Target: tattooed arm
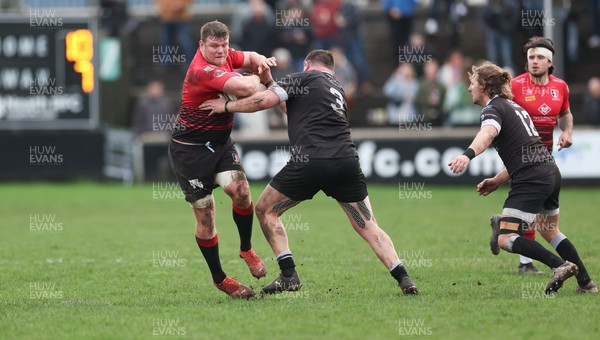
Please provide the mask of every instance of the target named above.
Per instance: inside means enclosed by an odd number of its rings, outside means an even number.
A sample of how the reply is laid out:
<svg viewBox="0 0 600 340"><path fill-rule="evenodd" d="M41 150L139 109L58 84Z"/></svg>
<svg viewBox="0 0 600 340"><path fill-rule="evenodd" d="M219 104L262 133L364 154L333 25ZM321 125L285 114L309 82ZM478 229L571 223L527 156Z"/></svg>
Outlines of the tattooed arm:
<svg viewBox="0 0 600 340"><path fill-rule="evenodd" d="M251 96L233 101L227 101L224 99L219 99L209 100L200 105L198 109L210 111L209 115L220 113L224 113L225 111L232 112L254 112L274 107L283 102L280 95L276 93L275 89L284 90L275 84L264 91L258 92ZM227 107L224 106L227 102Z"/></svg>

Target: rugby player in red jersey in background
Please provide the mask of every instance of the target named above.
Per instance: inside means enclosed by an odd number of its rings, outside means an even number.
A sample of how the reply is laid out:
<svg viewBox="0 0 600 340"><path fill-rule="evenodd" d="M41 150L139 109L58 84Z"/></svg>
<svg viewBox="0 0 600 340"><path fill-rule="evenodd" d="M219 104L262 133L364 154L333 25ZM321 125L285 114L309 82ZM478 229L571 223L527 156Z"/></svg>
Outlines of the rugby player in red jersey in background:
<svg viewBox="0 0 600 340"><path fill-rule="evenodd" d="M553 148L553 132L558 119L559 127L563 131L558 141L559 151L572 145L573 118L569 105L569 89L565 81L552 75L554 68L552 63L553 55L555 51L552 40L542 37L533 37L525 44L524 48L527 58L527 72L520 75L512 80L511 87L514 96L513 100L528 112L536 129L541 137L543 143L552 154ZM535 268L531 259L521 255L518 273L533 274L543 273ZM535 239L535 228L530 228L524 233L524 237Z"/></svg>
<svg viewBox="0 0 600 340"><path fill-rule="evenodd" d="M229 47L229 28L219 21L212 21L202 26L198 50L187 72L183 86L181 107L176 128L173 129L172 138L169 147L169 155L172 168L185 195L185 199L192 207L196 221L195 234L197 243L209 267L214 284L217 288L232 297L249 298L255 294L251 288L226 275L221 266L218 248L218 237L215 225L215 206L212 190L220 185L227 195L231 197L233 209L233 218L237 226L240 238L240 255L247 264L253 276L258 278L266 276L266 266L252 248L251 243L253 216L253 205L249 190L249 186L239 157L230 136L233 125L233 113L215 116L211 116L197 109L204 101L222 96L233 97L246 97L258 91L260 86L260 79L257 75L243 76L232 71L238 68L245 68L259 74L277 64L275 60L253 52L235 51Z"/></svg>

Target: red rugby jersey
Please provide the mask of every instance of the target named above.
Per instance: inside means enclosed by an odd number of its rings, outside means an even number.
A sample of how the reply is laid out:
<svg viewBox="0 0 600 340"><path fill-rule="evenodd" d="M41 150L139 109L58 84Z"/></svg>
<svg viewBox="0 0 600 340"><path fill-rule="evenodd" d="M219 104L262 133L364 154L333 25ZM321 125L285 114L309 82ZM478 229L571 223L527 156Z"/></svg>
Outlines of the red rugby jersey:
<svg viewBox="0 0 600 340"><path fill-rule="evenodd" d="M221 66L212 65L205 60L199 49L191 63L184 81L182 93L181 108L178 119L178 127L173 129L172 137L180 141L201 144L209 142L213 144L223 144L229 139L233 124L233 113L208 116L208 112L199 110L198 106L205 101L218 98L223 91L224 84L229 78L240 75L232 70L242 67L244 60L244 53L230 48L225 64Z"/></svg>
<svg viewBox="0 0 600 340"><path fill-rule="evenodd" d="M560 113L566 111L569 107L569 92L568 85L561 79L550 75L548 84L541 86L532 82L528 73L524 73L514 78L511 84L514 97L513 100L527 111L532 120L545 146L553 146L553 131Z"/></svg>

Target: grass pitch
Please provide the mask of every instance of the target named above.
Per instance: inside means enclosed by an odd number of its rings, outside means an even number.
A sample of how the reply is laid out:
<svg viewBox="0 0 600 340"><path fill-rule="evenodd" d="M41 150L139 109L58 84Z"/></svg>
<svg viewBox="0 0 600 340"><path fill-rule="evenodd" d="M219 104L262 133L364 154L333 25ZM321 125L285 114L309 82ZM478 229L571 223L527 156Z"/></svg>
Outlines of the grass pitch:
<svg viewBox="0 0 600 340"><path fill-rule="evenodd" d="M129 187L116 185L75 183L71 184L3 184L0 190L0 339L153 339L158 337L272 339L388 339L421 336L446 339L533 338L596 338L600 332L599 296L575 295L576 281L571 278L557 295L549 298L542 294L551 272L541 264L547 276L517 276L518 256L504 252L494 257L488 249L489 215L499 212L508 189L504 188L484 199L472 187L370 186L370 197L379 225L388 232L422 295L405 297L366 243L352 229L337 203L321 194L283 215L297 268L304 285L301 291L248 301L232 300L215 288L193 237L194 218L175 185L159 184ZM600 200L599 189L564 188L561 195L561 230L574 242L596 283L600 280L600 235L597 231L597 204ZM217 227L224 271L257 289L276 277L279 269L255 219L254 249L264 258L269 271L266 279L255 280L237 254L239 240L231 216L231 203L221 190L216 190ZM265 184L251 183L255 202Z"/></svg>

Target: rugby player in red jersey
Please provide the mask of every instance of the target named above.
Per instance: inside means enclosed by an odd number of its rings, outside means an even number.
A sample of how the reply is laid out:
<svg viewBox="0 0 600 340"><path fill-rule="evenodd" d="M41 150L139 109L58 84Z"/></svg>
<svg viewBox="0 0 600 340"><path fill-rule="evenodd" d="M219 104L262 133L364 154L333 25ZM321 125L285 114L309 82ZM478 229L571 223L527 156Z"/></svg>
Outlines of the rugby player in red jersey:
<svg viewBox="0 0 600 340"><path fill-rule="evenodd" d="M187 72L183 86L181 108L169 147L169 156L172 168L185 195L185 199L192 207L196 222L195 231L196 241L209 267L214 284L217 288L232 297L249 298L255 294L251 288L226 275L221 266L218 248L218 237L215 225L215 206L212 190L220 185L227 195L231 197L233 209L233 218L237 226L240 238L240 255L247 264L253 276L258 278L266 276L266 267L251 245L252 226L254 211L247 180L237 152L230 137L233 124L233 113L215 116L210 116L197 108L205 101L223 96L230 97L245 97L259 91L260 79L257 75L242 76L232 71L238 68L246 68L258 75L276 64L276 60L253 52L235 51L229 47L229 28L219 21L212 21L202 26L199 47Z"/></svg>

